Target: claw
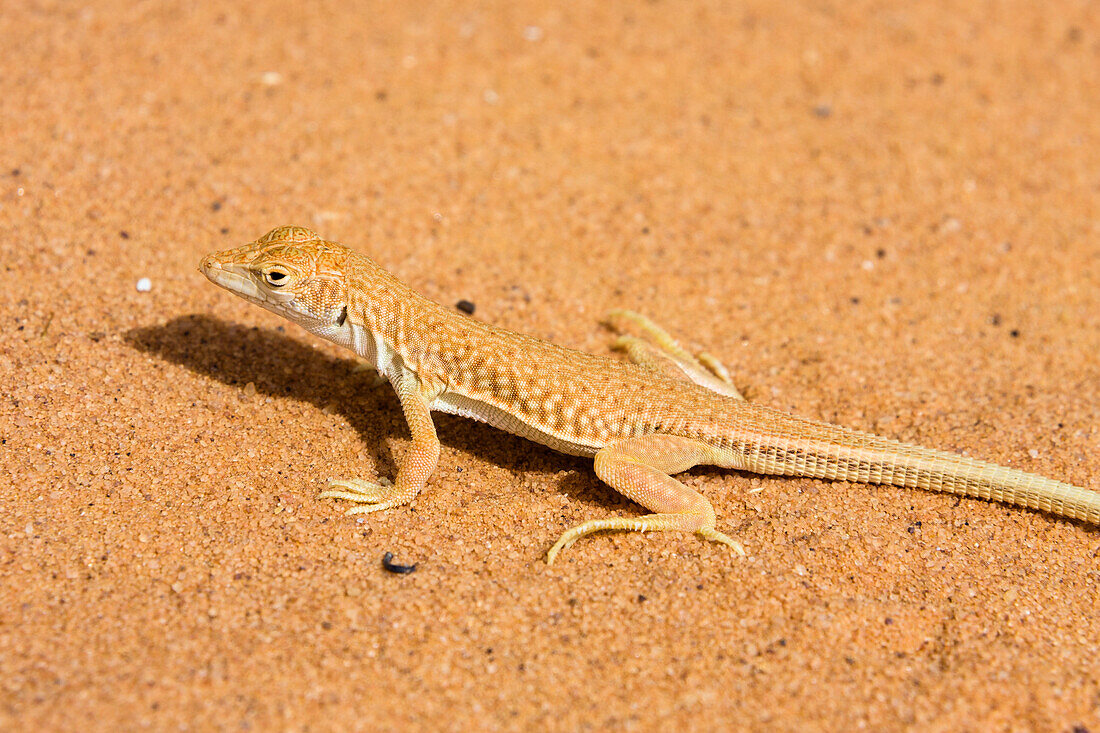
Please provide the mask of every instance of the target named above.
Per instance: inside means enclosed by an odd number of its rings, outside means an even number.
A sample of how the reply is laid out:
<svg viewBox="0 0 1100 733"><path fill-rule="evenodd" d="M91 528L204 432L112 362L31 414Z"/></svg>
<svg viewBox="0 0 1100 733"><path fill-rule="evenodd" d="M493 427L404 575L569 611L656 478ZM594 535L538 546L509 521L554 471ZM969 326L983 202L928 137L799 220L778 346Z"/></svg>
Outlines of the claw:
<svg viewBox="0 0 1100 733"><path fill-rule="evenodd" d="M387 479L380 479L377 483L356 479L348 479L344 480L329 480L328 488L319 494L320 499L339 499L368 504L379 504L387 501L392 493L392 483Z"/></svg>

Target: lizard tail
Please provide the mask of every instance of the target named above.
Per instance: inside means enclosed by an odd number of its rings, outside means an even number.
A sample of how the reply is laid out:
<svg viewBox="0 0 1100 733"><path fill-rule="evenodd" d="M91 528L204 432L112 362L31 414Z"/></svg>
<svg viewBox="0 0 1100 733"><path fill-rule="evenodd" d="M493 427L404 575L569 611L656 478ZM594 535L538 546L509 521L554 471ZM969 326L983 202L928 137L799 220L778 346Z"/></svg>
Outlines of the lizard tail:
<svg viewBox="0 0 1100 733"><path fill-rule="evenodd" d="M766 412L773 429L763 434L746 432L739 438L734 430L734 451L744 457L746 470L768 474L791 475L932 490L1018 505L1100 525L1100 493L1037 475L952 453L926 448L836 426L792 416L761 406L752 407Z"/></svg>

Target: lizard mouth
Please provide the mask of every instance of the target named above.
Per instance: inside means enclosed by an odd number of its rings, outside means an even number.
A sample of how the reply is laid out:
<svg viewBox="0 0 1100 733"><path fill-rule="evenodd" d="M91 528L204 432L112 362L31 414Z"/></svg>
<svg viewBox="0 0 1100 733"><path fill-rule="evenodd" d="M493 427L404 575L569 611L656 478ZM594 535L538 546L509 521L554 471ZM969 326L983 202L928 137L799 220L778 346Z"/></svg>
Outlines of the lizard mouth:
<svg viewBox="0 0 1100 733"><path fill-rule="evenodd" d="M210 281L254 303L261 305L269 305L269 300L265 298L262 292L249 274L240 272L239 268L232 265L227 266L208 255L202 261L199 269Z"/></svg>
<svg viewBox="0 0 1100 733"><path fill-rule="evenodd" d="M199 269L210 281L250 302L279 315L300 322L307 314L298 313L293 304L294 292L272 293L260 286L256 281L247 265L231 263L227 264L219 260L216 253L203 258Z"/></svg>

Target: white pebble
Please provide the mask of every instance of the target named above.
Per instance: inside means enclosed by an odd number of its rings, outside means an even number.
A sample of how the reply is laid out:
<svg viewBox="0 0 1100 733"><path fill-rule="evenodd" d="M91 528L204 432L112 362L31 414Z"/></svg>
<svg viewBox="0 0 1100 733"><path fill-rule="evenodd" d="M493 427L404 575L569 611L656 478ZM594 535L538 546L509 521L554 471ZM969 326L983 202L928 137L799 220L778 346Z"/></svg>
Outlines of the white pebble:
<svg viewBox="0 0 1100 733"><path fill-rule="evenodd" d="M540 27L531 25L525 28L523 32L523 37L527 40L533 42L541 40L543 36L543 32Z"/></svg>
<svg viewBox="0 0 1100 733"><path fill-rule="evenodd" d="M138 280L136 284L136 288L138 292L149 292L152 287L152 283L150 279L146 277Z"/></svg>
<svg viewBox="0 0 1100 733"><path fill-rule="evenodd" d="M261 76L261 83L266 86L271 87L278 86L283 82L283 78L282 74L276 71L265 71Z"/></svg>

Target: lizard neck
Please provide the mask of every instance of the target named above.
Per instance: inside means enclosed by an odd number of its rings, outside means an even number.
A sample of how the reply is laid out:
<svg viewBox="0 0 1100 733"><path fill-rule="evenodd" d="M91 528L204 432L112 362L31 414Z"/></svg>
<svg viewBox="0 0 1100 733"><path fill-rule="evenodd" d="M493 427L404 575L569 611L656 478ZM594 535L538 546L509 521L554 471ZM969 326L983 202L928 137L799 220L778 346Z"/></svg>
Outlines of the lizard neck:
<svg viewBox="0 0 1100 733"><path fill-rule="evenodd" d="M387 375L398 365L419 372L426 359L441 347L442 332L450 333L453 329L445 328L456 316L434 302L422 296L366 256L351 253L345 268L348 315L340 339L327 337L353 350L362 358L373 364L380 374Z"/></svg>

